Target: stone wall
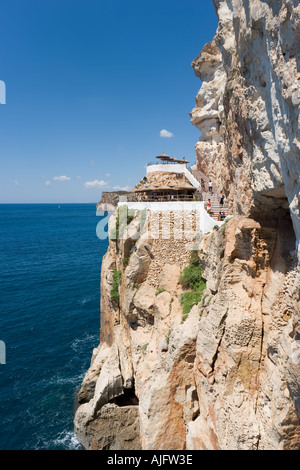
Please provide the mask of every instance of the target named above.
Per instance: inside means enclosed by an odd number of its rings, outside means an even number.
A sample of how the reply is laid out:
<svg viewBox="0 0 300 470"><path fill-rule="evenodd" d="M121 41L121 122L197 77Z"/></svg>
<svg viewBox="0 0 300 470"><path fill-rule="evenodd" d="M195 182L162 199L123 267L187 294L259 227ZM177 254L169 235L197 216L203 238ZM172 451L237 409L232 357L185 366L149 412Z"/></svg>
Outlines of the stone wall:
<svg viewBox="0 0 300 470"><path fill-rule="evenodd" d="M195 227L195 231L204 234L210 232L213 228L213 227L222 225L222 222L217 221L212 218L205 210L203 201L193 202L184 202L186 201L178 202L177 201L171 202L129 202L125 201L118 204L118 208L123 205L128 207L128 210L135 211L141 211L146 210L152 213L159 213L163 214L178 213L182 215L182 219L186 216L188 218L190 214L194 212L197 218L197 227Z"/></svg>

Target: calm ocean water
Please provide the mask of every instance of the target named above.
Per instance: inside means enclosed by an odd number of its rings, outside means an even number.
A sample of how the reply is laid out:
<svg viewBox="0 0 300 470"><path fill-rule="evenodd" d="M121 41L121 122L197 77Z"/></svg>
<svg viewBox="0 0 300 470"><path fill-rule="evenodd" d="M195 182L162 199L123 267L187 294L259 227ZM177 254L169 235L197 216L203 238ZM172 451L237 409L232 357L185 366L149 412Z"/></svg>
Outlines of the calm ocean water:
<svg viewBox="0 0 300 470"><path fill-rule="evenodd" d="M93 348L99 344L100 315L99 310L100 294L99 290L101 261L108 245L107 241L100 241L96 235L96 226L99 221L94 204L61 204L27 205L0 205L0 266L1 290L0 339L6 343L6 365L0 365L0 449L80 449L73 430L75 395L89 365Z"/></svg>

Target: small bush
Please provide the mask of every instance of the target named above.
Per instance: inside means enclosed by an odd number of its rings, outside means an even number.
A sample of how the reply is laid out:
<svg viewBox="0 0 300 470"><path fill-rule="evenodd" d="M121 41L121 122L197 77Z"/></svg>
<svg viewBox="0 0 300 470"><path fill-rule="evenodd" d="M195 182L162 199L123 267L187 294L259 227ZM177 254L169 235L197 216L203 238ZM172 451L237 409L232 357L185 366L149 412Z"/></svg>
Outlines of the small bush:
<svg viewBox="0 0 300 470"><path fill-rule="evenodd" d="M128 266L129 262L131 256L135 250L135 245L133 245L130 250L128 256L123 258L122 261L122 263L125 269Z"/></svg>
<svg viewBox="0 0 300 470"><path fill-rule="evenodd" d="M165 291L166 290L162 287L160 288L158 288L155 294L157 296L161 293Z"/></svg>
<svg viewBox="0 0 300 470"><path fill-rule="evenodd" d="M190 267L184 268L183 272L181 273L179 282L185 287L193 289L196 289L201 279L202 273L201 267L200 265L197 267Z"/></svg>
<svg viewBox="0 0 300 470"><path fill-rule="evenodd" d="M186 292L181 295L181 299L180 301L182 306L182 310L183 314L188 314L194 305L196 305L201 301L203 292L206 287L206 283L203 279L199 284L197 288L197 290L191 291Z"/></svg>
<svg viewBox="0 0 300 470"><path fill-rule="evenodd" d="M169 344L171 332L172 332L172 329L169 329L168 332L165 337L167 345Z"/></svg>
<svg viewBox="0 0 300 470"><path fill-rule="evenodd" d="M195 257L195 255L192 255L190 259L189 266L187 267L181 272L179 281L183 286L187 288L191 288L192 290L196 290L198 286L198 284L200 284L202 280L202 271L200 263L198 257Z"/></svg>
<svg viewBox="0 0 300 470"><path fill-rule="evenodd" d="M129 255L128 257L124 257L122 260L122 263L125 269L128 265L129 261Z"/></svg>
<svg viewBox="0 0 300 470"><path fill-rule="evenodd" d="M202 277L202 271L199 259L197 253L193 253L190 259L189 266L185 268L181 273L179 281L185 288L189 288L191 290L182 294L180 300L182 307L182 312L183 314L182 321L185 321L189 313L193 306L197 304L201 301L203 292L206 287L206 281Z"/></svg>
<svg viewBox="0 0 300 470"><path fill-rule="evenodd" d="M119 292L119 287L121 280L121 271L115 268L113 274L113 283L111 291L111 298L118 306L119 304L120 299Z"/></svg>

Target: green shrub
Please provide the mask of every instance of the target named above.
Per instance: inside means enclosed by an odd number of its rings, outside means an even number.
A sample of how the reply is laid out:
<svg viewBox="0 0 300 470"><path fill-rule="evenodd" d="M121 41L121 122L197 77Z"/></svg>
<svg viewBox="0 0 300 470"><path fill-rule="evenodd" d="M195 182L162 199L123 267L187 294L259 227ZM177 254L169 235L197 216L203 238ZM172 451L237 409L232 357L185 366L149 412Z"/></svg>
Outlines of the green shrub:
<svg viewBox="0 0 300 470"><path fill-rule="evenodd" d="M127 257L122 258L122 263L125 269L127 267L129 263L130 257L134 251L134 244L131 248Z"/></svg>
<svg viewBox="0 0 300 470"><path fill-rule="evenodd" d="M111 297L113 301L115 301L116 304L119 305L120 298L119 293L119 287L121 280L121 271L115 268L113 272L113 283L111 291Z"/></svg>
<svg viewBox="0 0 300 470"><path fill-rule="evenodd" d="M200 263L198 257L197 257L193 254L192 254L190 259L189 266L187 267L181 272L179 281L183 286L187 288L191 288L192 290L196 290L198 286L198 284L200 284L202 280L202 271Z"/></svg>
<svg viewBox="0 0 300 470"><path fill-rule="evenodd" d="M146 344L142 345L144 346L141 346L140 350L143 352L147 352L146 351L148 347L149 343Z"/></svg>
<svg viewBox="0 0 300 470"><path fill-rule="evenodd" d="M221 227L221 231L223 236L225 235L225 233L227 226L228 222L232 219L232 216L227 216L224 222Z"/></svg>
<svg viewBox="0 0 300 470"><path fill-rule="evenodd" d="M168 345L170 340L170 336L172 332L172 329L169 329L168 332L165 337L167 345Z"/></svg>
<svg viewBox="0 0 300 470"><path fill-rule="evenodd" d="M190 258L189 265L181 272L179 281L185 288L189 288L190 290L182 294L180 300L182 307L182 311L183 315L182 320L183 322L187 318L188 314L194 305L198 304L201 301L203 292L206 287L206 281L202 277L202 271L200 262L197 253L193 252Z"/></svg>
<svg viewBox="0 0 300 470"><path fill-rule="evenodd" d="M206 287L206 283L203 279L198 285L197 289L183 293L180 300L182 306L182 310L183 314L188 314L194 305L196 305L201 301L203 292Z"/></svg>
<svg viewBox="0 0 300 470"><path fill-rule="evenodd" d="M157 296L161 293L165 291L166 290L162 287L158 288L155 294Z"/></svg>
<svg viewBox="0 0 300 470"><path fill-rule="evenodd" d="M128 257L124 257L122 260L122 263L125 269L128 265L129 261L129 255Z"/></svg>

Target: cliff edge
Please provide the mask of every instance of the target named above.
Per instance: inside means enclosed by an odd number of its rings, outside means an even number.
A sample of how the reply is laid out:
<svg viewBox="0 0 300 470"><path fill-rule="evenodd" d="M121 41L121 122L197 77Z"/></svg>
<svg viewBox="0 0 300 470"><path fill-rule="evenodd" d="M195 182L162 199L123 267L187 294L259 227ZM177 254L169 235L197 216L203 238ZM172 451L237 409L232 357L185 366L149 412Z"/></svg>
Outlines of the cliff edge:
<svg viewBox="0 0 300 470"><path fill-rule="evenodd" d="M121 227L119 210L110 219L110 243L102 262L101 281L101 319L100 346L94 350L91 365L84 379L78 397L80 405L75 415L75 432L84 448L106 450L130 449L191 450L286 450L300 450L300 272L299 253L300 221L299 72L300 8L297 0L238 0L213 0L220 24L212 42L206 45L193 63L195 72L203 82L190 117L202 134L196 146L197 168L215 180L219 191L224 191L233 217L210 233L177 236L176 221L181 215L175 211L170 215L171 233L169 237L164 236L165 225L162 215L149 210L126 213L127 227ZM149 232L154 218L157 222L157 233Z"/></svg>

